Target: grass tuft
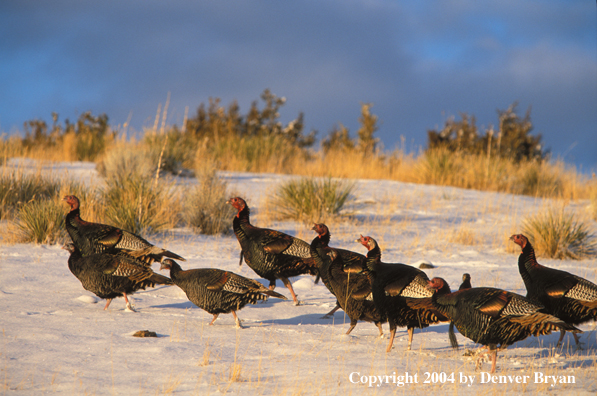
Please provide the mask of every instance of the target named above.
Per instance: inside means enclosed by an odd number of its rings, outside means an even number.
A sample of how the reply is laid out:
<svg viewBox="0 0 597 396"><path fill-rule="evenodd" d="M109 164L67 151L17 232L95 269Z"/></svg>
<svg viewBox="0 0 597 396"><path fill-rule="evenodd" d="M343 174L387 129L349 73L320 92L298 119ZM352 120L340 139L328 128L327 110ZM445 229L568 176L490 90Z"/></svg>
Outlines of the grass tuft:
<svg viewBox="0 0 597 396"><path fill-rule="evenodd" d="M198 185L188 193L185 203L187 216L185 218L189 226L199 233L208 235L223 234L230 232L231 224L230 220L234 214L234 209L225 203L229 196L227 192L227 183L218 177L215 166L207 166L198 170Z"/></svg>
<svg viewBox="0 0 597 396"><path fill-rule="evenodd" d="M66 241L67 237L66 231L64 227L64 205L59 201L55 199L53 200L37 200L29 202L21 207L18 212L18 220L16 221L17 241L24 243L45 243L49 244L60 243Z"/></svg>
<svg viewBox="0 0 597 396"><path fill-rule="evenodd" d="M45 178L40 175L29 175L13 171L11 172L3 172L0 176L0 220L13 218L20 207L33 200L41 200L48 199L56 195L60 188L60 182L50 179Z"/></svg>
<svg viewBox="0 0 597 396"><path fill-rule="evenodd" d="M101 161L97 162L96 169L100 175L107 178L129 178L135 176L151 177L155 174L157 165L157 157L151 154L148 148L135 144L131 143L129 144L118 144L108 151Z"/></svg>
<svg viewBox="0 0 597 396"><path fill-rule="evenodd" d="M351 195L354 189L355 184L342 180L334 180L330 178L325 179L313 178L303 178L301 179L293 180L283 184L277 189L270 198L271 204L277 217L282 220L293 220L307 223L315 221L320 222L327 222L332 218L340 216L343 207L353 199Z"/></svg>
<svg viewBox="0 0 597 396"><path fill-rule="evenodd" d="M530 240L537 254L551 258L564 259L574 259L579 260L585 258L592 257L597 254L597 245L595 242L595 237L589 230L587 225L573 214L561 209L550 208L547 212L543 212L524 220L522 228L523 232Z"/></svg>
<svg viewBox="0 0 597 396"><path fill-rule="evenodd" d="M106 187L101 194L106 207L105 216L109 221L121 228L134 233L147 234L175 227L178 221L179 202L171 185L167 182L147 177L140 175L131 175L127 177L114 177L106 179Z"/></svg>

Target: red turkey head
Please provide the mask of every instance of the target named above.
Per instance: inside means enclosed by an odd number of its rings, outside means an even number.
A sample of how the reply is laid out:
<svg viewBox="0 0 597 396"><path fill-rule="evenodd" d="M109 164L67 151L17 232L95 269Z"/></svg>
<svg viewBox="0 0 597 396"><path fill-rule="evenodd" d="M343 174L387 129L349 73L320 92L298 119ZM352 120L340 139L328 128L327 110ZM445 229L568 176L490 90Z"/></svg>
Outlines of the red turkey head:
<svg viewBox="0 0 597 396"><path fill-rule="evenodd" d="M312 228L319 236L320 237L328 233L329 231L328 227L324 224L316 223L314 223L314 225Z"/></svg>
<svg viewBox="0 0 597 396"><path fill-rule="evenodd" d="M71 210L71 211L76 209L79 208L80 202L79 204L79 200L76 196L72 195L68 195L63 198L63 200L70 206Z"/></svg>
<svg viewBox="0 0 597 396"><path fill-rule="evenodd" d="M427 288L429 289L433 289L436 291L437 291L443 288L445 283L444 279L436 277L435 277L428 281L428 285Z"/></svg>
<svg viewBox="0 0 597 396"><path fill-rule="evenodd" d="M246 202L241 198L239 197L235 197L230 199L227 201L227 204L229 204L238 210L239 214L246 206Z"/></svg>
<svg viewBox="0 0 597 396"><path fill-rule="evenodd" d="M515 234L510 237L510 241L511 240L517 244L523 249L527 245L528 241L527 237L521 234Z"/></svg>
<svg viewBox="0 0 597 396"><path fill-rule="evenodd" d="M359 242L369 250L370 250L374 249L377 245L376 241L372 238L368 236L363 236L361 235L359 239L356 240L356 242Z"/></svg>

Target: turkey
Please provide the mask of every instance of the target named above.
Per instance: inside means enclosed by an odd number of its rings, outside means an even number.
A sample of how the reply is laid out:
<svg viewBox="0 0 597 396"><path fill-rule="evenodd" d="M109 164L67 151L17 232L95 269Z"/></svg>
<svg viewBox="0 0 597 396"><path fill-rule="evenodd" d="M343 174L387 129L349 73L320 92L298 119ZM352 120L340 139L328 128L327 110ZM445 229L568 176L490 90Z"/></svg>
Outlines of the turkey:
<svg viewBox="0 0 597 396"><path fill-rule="evenodd" d="M422 328L427 327L430 323L425 323L407 304L406 298L421 298L430 297L434 294L427 288L428 277L424 272L414 267L403 264L391 264L381 262L381 251L376 241L368 236L362 236L357 240L368 249L367 258L367 267L373 279L372 286L373 300L378 311L387 318L390 328L390 337L387 352L391 350L397 326L407 328L409 336L408 345L410 351L415 327Z"/></svg>
<svg viewBox="0 0 597 396"><path fill-rule="evenodd" d="M184 261L185 259L167 250L154 246L144 239L137 235L113 226L96 223L91 223L81 219L79 206L80 204L79 199L73 195L67 195L63 199L70 207L70 212L66 215L65 224L67 230L73 242L83 256L87 256L102 253L124 253L134 258L150 264L156 261L160 261L165 257L173 258Z"/></svg>
<svg viewBox="0 0 597 396"><path fill-rule="evenodd" d="M367 274L362 266L360 268L353 263L346 264L338 250L327 247L330 238L328 227L324 224L315 224L313 228L318 234L313 240L311 246L311 254L317 264L321 278L325 285L337 299L337 304L344 310L351 320L347 335L353 330L359 320L373 322L378 328L381 336L383 335L382 324L385 320L377 310L371 296L371 283Z"/></svg>
<svg viewBox="0 0 597 396"><path fill-rule="evenodd" d="M454 323L450 321L449 328L449 337L451 345L453 349L458 349L459 347L454 331ZM471 282L471 278L470 274L466 273L464 273L462 278L462 282L458 290L462 290L469 289L472 287Z"/></svg>
<svg viewBox="0 0 597 396"><path fill-rule="evenodd" d="M237 327L242 329L241 322L235 313L249 303L254 304L259 300L265 300L270 296L286 300L284 296L268 289L258 282L228 271L209 268L182 270L179 264L170 259L164 259L160 269L169 269L172 281L186 293L188 299L198 307L213 315L213 320L208 324L213 325L219 314L232 313Z"/></svg>
<svg viewBox="0 0 597 396"><path fill-rule="evenodd" d="M543 312L543 306L539 305L524 297L514 293L494 288L481 287L461 290L445 295L439 295L436 291L432 298L433 305L453 322L461 334L475 342L484 345L490 349L483 354L490 353L492 362L491 374L495 372L497 356L497 344L502 349L531 335L536 336L550 334L552 330L564 329L569 331L580 332L580 330L568 324L554 316ZM445 282L442 278L434 278L428 282L430 290L439 290L444 286Z"/></svg>
<svg viewBox="0 0 597 396"><path fill-rule="evenodd" d="M527 237L521 234L513 235L510 239L523 248L518 260L519 271L527 290L527 298L545 306L546 311L569 324L577 325L597 319L597 285L585 279L567 272L543 266L537 262L534 250ZM557 346L560 346L566 332L562 330ZM579 337L573 332L576 345L579 346Z"/></svg>
<svg viewBox="0 0 597 396"><path fill-rule="evenodd" d="M349 250L334 248L334 251L339 254L344 264L344 267L356 273L362 272L366 267L366 256ZM318 224L316 223L312 229L318 233L322 244L324 247L328 247L331 235L328 228L325 224ZM335 307L329 312L325 314L323 318L331 317L337 310L341 308L340 304L337 302ZM321 276L322 275L318 274L315 281L316 284ZM326 287L330 288L326 283Z"/></svg>
<svg viewBox="0 0 597 396"><path fill-rule="evenodd" d="M261 277L268 280L270 290L274 290L276 279L280 279L290 292L295 305L300 305L299 301L288 278L304 274L317 275L317 267L310 253L310 245L306 242L281 232L253 226L250 222L250 210L243 198L235 197L226 202L232 206L238 211L233 220L233 229L241 247L241 253L247 265L251 268Z"/></svg>
<svg viewBox="0 0 597 396"><path fill-rule="evenodd" d="M82 284L83 288L108 301L103 309L107 310L113 298L123 296L128 310L135 311L126 296L146 287L153 287L157 284L164 285L173 285L172 281L166 277L155 273L144 263L126 255L102 254L95 254L83 257L77 247L71 243L67 243L62 248L71 253L68 262L69 269Z"/></svg>

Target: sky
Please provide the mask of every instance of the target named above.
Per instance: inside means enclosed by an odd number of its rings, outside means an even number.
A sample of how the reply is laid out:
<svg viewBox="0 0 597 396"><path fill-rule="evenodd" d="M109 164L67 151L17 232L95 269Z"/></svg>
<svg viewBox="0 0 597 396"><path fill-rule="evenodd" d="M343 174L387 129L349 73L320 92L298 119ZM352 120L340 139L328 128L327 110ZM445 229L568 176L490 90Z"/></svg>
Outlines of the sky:
<svg viewBox="0 0 597 396"><path fill-rule="evenodd" d="M24 121L42 119L51 125L53 112L59 113L59 122L76 120L82 113L107 114L113 128L121 128L128 120L129 130L140 131L153 125L158 106L164 106L169 96L167 124L182 125L186 107L192 117L199 105L217 97L226 106L236 99L244 115L252 104L266 88L287 100L280 113L280 120L286 124L303 112L306 132L317 129L319 138L324 138L335 125L344 124L355 137L362 103L372 103L371 112L379 117L378 136L387 150L402 148L413 152L427 144L427 130L441 128L450 117L460 118L460 114L474 115L481 130L498 124L498 112L517 102L517 113L522 117L530 107L534 134L540 134L552 155L586 171L597 170L597 10L595 2L583 0L506 0L486 3L471 0L413 1L408 0L228 1L28 1L2 0L0 8L0 134L22 133Z"/></svg>

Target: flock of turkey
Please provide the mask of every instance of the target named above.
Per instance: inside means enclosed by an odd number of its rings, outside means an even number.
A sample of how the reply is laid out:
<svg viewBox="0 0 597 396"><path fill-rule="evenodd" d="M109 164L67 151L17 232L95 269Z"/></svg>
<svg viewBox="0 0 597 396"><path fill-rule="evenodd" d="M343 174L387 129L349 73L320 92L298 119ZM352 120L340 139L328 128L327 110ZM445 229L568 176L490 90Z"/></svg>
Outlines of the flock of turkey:
<svg viewBox="0 0 597 396"><path fill-rule="evenodd" d="M238 211L233 220L233 229L241 247L241 257L260 277L269 280L269 289L256 281L228 271L210 268L183 270L175 260L186 260L167 250L155 246L139 236L112 226L88 222L80 218L79 199L71 194L63 199L71 207L64 222L72 241L63 247L71 253L68 262L69 268L87 290L106 300L106 310L113 298L123 296L128 310L134 310L126 296L149 286L175 284L183 290L191 302L213 315L210 326L221 313L232 313L238 328L243 326L235 313L249 303L254 304L269 297L287 298L274 291L276 279L280 279L288 289L296 305L299 301L288 278L303 274L316 275L337 299L337 305L327 316L342 308L350 318L349 334L360 321L374 322L383 336L382 324L387 322L391 328L387 353L391 350L397 327L408 327L408 349L410 349L415 328L423 328L435 323L450 322L449 335L452 346L458 347L453 331L455 326L464 336L486 347L491 356L493 373L496 368L497 351L529 336L546 335L557 329L561 332L558 347L567 331L572 332L577 345L579 329L574 326L597 318L597 285L567 272L546 267L538 264L532 245L524 235L513 235L510 239L521 247L518 266L527 290L527 297L500 289L484 287L471 288L470 274L464 274L463 282L458 291L452 293L447 282L441 278L429 279L422 270L403 264L382 262L380 248L373 238L361 235L358 240L367 250L366 255L329 246L330 232L326 224L314 224L316 235L311 244L281 232L253 226L250 222L250 210L243 198L235 197L227 202ZM170 270L170 278L154 273L151 268L152 262L161 262L161 269Z"/></svg>

